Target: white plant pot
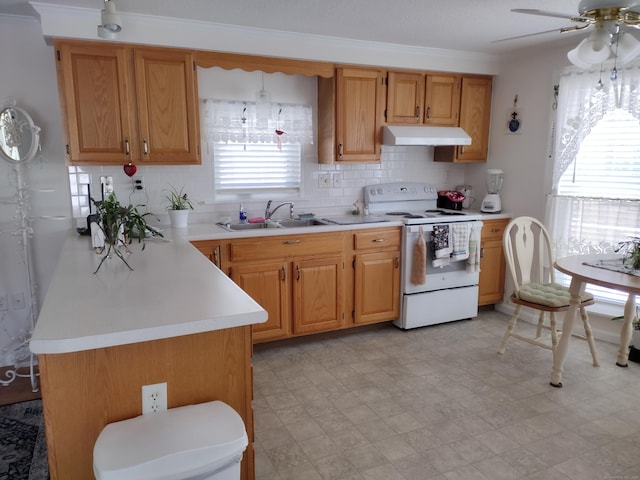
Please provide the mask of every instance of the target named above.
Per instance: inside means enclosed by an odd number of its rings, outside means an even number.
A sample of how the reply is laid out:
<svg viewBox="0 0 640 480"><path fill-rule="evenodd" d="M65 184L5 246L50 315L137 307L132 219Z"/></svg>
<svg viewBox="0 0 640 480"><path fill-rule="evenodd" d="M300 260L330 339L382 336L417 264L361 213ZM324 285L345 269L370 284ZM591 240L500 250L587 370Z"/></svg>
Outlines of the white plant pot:
<svg viewBox="0 0 640 480"><path fill-rule="evenodd" d="M181 210L174 210L170 209L169 211L168 209L171 225L174 228L186 228L188 224L189 209Z"/></svg>

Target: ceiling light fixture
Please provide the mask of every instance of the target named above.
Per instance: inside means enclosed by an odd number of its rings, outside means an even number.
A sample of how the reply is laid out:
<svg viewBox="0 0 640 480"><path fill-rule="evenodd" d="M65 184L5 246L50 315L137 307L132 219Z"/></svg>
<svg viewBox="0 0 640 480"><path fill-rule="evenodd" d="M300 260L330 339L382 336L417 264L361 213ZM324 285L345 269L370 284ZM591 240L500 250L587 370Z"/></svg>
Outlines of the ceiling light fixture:
<svg viewBox="0 0 640 480"><path fill-rule="evenodd" d="M100 38L111 39L115 39L117 35L116 34L122 30L122 22L120 17L116 12L114 0L105 0L104 4L104 8L101 12L101 25L98 25L98 35Z"/></svg>

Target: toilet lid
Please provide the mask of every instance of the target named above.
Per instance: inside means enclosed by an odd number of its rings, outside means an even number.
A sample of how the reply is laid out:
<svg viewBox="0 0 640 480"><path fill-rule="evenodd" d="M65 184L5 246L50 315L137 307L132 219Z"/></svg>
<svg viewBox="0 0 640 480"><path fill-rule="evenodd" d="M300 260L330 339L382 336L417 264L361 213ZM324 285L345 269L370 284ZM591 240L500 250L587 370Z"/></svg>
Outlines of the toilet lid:
<svg viewBox="0 0 640 480"><path fill-rule="evenodd" d="M160 412L141 416L107 425L100 434L94 446L94 472L98 480L119 480L138 479L171 480L212 470L237 460L248 445L248 439L242 419L236 411L220 400L206 403L175 408Z"/></svg>

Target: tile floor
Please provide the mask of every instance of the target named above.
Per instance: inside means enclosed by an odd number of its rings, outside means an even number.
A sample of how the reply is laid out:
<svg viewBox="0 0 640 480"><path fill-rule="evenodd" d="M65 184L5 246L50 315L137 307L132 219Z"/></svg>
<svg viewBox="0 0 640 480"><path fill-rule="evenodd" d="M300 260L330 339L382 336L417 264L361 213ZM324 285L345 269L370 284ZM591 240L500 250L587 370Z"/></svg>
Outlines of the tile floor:
<svg viewBox="0 0 640 480"><path fill-rule="evenodd" d="M564 389L550 388L551 352L511 339L503 356L496 353L508 317L496 311L482 311L477 319L435 326L404 332L386 323L379 328L328 337L311 337L305 341L256 346L254 357L256 480L486 480L571 480L640 479L640 364L631 363L627 370L615 366L616 345L597 342L601 367L592 367L586 341L572 341L563 377Z"/></svg>

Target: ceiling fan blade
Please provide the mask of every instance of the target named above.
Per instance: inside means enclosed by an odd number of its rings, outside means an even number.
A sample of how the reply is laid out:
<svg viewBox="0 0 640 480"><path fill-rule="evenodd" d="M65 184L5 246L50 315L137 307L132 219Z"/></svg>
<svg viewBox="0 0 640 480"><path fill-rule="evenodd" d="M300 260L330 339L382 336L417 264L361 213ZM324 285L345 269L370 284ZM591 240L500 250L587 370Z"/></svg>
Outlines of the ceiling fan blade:
<svg viewBox="0 0 640 480"><path fill-rule="evenodd" d="M578 22L592 22L593 20L589 18L566 14L535 9L511 9L511 12L527 14L559 18L565 19Z"/></svg>
<svg viewBox="0 0 640 480"><path fill-rule="evenodd" d="M544 31L528 34L511 37L506 38L492 41L491 43L497 43L514 40L530 37L540 35L551 33L558 33L561 31L560 30L556 28L556 29Z"/></svg>

